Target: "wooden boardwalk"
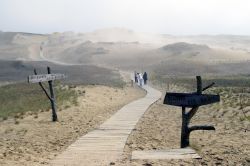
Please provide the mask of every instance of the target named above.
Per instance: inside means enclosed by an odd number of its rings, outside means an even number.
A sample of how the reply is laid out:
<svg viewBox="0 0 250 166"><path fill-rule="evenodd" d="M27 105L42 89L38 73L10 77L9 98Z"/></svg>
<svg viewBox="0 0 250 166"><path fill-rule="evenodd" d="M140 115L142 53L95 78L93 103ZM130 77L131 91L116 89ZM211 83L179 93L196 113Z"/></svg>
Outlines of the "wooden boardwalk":
<svg viewBox="0 0 250 166"><path fill-rule="evenodd" d="M135 160L137 159L142 160L146 159L149 160L155 160L178 159L191 159L189 158L201 159L201 158L193 149L189 148L182 148L180 149L175 149L161 150L157 150L139 151L133 151L132 154L132 159Z"/></svg>
<svg viewBox="0 0 250 166"><path fill-rule="evenodd" d="M96 165L100 166L104 165L105 166L121 158L125 144L129 135L139 120L151 104L158 100L161 96L160 92L146 85L147 86L142 87L147 91L147 95L143 98L139 99L128 104L122 108L109 119L96 129L81 137L74 143L67 148L62 154L58 155L56 159L51 162L51 165L60 166L66 165L75 166L89 166Z"/></svg>

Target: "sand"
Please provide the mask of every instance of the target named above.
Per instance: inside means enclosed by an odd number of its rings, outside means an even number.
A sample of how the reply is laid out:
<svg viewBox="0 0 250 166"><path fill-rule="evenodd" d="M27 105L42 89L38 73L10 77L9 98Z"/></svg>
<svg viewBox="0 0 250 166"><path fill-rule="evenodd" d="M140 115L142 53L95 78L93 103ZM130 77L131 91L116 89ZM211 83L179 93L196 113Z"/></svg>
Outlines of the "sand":
<svg viewBox="0 0 250 166"><path fill-rule="evenodd" d="M155 104L152 105L140 120L128 139L124 150L124 154L120 160L111 163L112 165L127 166L139 166L143 165L148 166L189 165L250 165L250 144L249 140L250 136L250 122L246 120L241 121L242 113L238 108L222 108L216 109L216 107L208 106L200 107L199 111L192 120L191 124L214 125L217 131L196 131L191 134L190 141L191 148L192 146L203 159L167 160L131 160L131 152L135 150L155 150L179 148L180 146L181 108L164 105L162 99ZM50 112L42 112L37 115L27 115L22 119L11 119L0 123L0 165L46 165L78 138L97 127L115 112L124 105L146 94L144 92L134 88L127 87L124 89L119 89L102 86L88 86L86 87L77 87L76 91L82 95L79 99L79 106L74 106L58 112L59 122L53 124L50 120ZM186 89L177 89L177 87L169 85L173 91L183 91ZM247 106L245 111L248 115L250 110ZM84 95L83 90L87 93Z"/></svg>
<svg viewBox="0 0 250 166"><path fill-rule="evenodd" d="M51 122L51 112L45 111L36 114L28 113L22 118L14 119L10 119L0 122L0 165L47 165L51 159L54 159L56 155L63 151L78 138L98 126L107 119L124 105L134 100L144 96L145 92L137 88L126 87L122 89L103 86L81 86L74 89L81 95L78 99L79 106L74 106L58 111L59 122Z"/></svg>
<svg viewBox="0 0 250 166"><path fill-rule="evenodd" d="M237 109L230 108L217 110L210 106L200 107L197 113L191 121L191 125L214 125L217 131L196 131L192 132L190 137L191 147L195 149L202 158L201 160L196 159L174 160L131 160L131 152L135 150L156 150L180 148L181 117L181 108L164 105L162 100L152 106L144 115L138 123L135 130L131 134L125 146L125 153L122 160L116 162L116 165L123 166L131 165L132 166L137 166L141 165L150 166L187 165L250 165L250 122L246 120L241 121L242 113Z"/></svg>

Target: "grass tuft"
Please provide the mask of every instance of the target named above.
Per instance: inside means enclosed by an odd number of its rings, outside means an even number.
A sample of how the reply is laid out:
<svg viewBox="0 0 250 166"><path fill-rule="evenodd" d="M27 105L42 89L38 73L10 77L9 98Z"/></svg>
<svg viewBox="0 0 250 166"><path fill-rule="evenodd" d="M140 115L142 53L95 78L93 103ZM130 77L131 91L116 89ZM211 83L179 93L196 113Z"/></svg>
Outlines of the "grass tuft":
<svg viewBox="0 0 250 166"><path fill-rule="evenodd" d="M32 112L39 112L39 110L49 110L50 108L50 102L38 84L34 84L18 83L20 84L16 84L8 85L0 87L0 115L4 120L8 118L6 117L12 116L17 118L21 115L24 115L25 112L30 112L32 115ZM77 96L74 90L69 90L63 89L58 86L54 85L57 109L61 107L63 107L63 103L65 102L69 102L75 104L77 104ZM45 88L48 89L48 87Z"/></svg>

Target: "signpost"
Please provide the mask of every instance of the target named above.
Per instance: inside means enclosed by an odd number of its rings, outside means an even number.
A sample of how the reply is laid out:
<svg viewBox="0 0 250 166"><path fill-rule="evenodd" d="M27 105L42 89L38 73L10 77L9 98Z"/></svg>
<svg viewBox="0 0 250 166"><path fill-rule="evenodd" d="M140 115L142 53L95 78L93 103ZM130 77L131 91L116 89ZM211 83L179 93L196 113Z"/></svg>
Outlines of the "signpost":
<svg viewBox="0 0 250 166"><path fill-rule="evenodd" d="M28 76L28 83L39 83L40 86L50 101L51 102L52 114L52 121L54 122L58 120L56 112L55 101L55 99L54 94L52 81L55 80L66 78L67 77L63 74L51 74L51 72L50 67L47 67L48 74L44 74L38 75L36 69L34 69L34 74L36 75L32 75ZM42 82L45 82L48 81L50 93L50 96L42 84Z"/></svg>
<svg viewBox="0 0 250 166"><path fill-rule="evenodd" d="M191 119L195 114L200 106L214 103L220 101L220 96L218 95L202 94L202 91L206 90L214 85L214 83L213 83L208 86L204 88L202 88L202 81L200 76L196 76L197 82L197 92L193 93L166 93L165 99L164 100L164 104L183 107L182 108L182 119L181 140L181 148L185 148L185 147L189 146L189 137L191 132L195 130L214 130L216 129L212 126L195 126L189 127L189 124ZM191 108L190 112L186 112L186 107Z"/></svg>
<svg viewBox="0 0 250 166"><path fill-rule="evenodd" d="M176 106L192 108L193 107L197 107L203 105L212 104L210 103L218 102L220 101L220 97L219 95L215 95L199 94L179 93L166 93L165 99L164 100L164 104L166 104Z"/></svg>
<svg viewBox="0 0 250 166"><path fill-rule="evenodd" d="M28 76L28 82L31 83L36 83L48 81L53 80L61 79L65 78L65 75L63 74L43 74L39 75L34 75Z"/></svg>

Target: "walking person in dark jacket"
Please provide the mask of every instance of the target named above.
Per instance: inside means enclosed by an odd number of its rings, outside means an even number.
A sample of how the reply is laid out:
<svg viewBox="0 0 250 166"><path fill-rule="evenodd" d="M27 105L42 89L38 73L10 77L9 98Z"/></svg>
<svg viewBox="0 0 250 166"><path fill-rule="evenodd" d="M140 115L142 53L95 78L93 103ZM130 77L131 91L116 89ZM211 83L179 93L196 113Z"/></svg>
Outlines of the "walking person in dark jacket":
<svg viewBox="0 0 250 166"><path fill-rule="evenodd" d="M143 77L144 83L146 86L148 78L148 77L146 72L144 72Z"/></svg>
<svg viewBox="0 0 250 166"><path fill-rule="evenodd" d="M139 83L138 82L137 72L135 70L134 75L135 83Z"/></svg>

